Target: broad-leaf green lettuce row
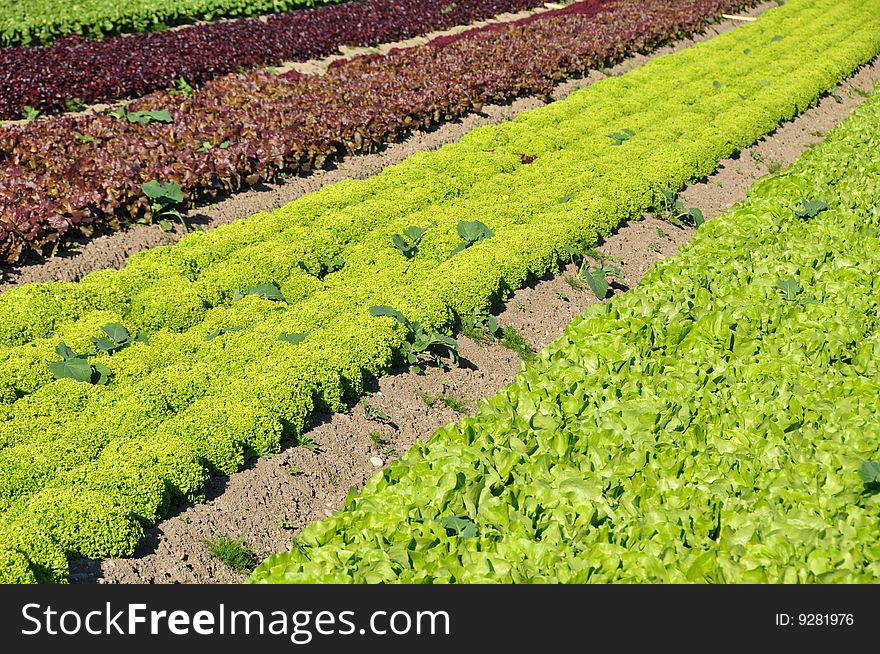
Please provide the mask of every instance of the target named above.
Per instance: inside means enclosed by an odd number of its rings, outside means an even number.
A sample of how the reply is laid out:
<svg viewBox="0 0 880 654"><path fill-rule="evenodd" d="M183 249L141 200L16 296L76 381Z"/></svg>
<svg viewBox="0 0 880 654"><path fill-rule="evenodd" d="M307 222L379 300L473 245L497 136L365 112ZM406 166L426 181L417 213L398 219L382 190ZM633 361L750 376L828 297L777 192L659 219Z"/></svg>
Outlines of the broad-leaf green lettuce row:
<svg viewBox="0 0 880 654"><path fill-rule="evenodd" d="M342 511L305 529L292 552L270 556L252 575L253 582L478 582L876 582L880 577L880 493L858 475L862 462L880 459L880 92L788 171L758 183L746 201L703 227L680 255L655 266L635 290L583 314L503 391L482 404L476 416L441 429L427 444L417 443L403 459L373 477L360 494L351 493ZM810 220L796 216L802 200L822 200L830 207Z"/></svg>
<svg viewBox="0 0 880 654"><path fill-rule="evenodd" d="M117 33L155 31L173 25L204 20L210 21L228 17L251 16L343 2L348 0L140 0L136 2L124 0L12 0L0 4L0 45L6 46L46 44L64 35L75 34L98 38Z"/></svg>
<svg viewBox="0 0 880 654"><path fill-rule="evenodd" d="M880 8L868 3L794 0L750 25L617 78L609 79L503 125L476 130L458 144L415 156L370 180L339 183L271 212L135 256L124 270L93 273L80 282L28 285L0 294L0 538L11 572L26 563L29 574L8 573L16 580L64 579L67 556L105 557L130 554L142 534L142 525L156 522L174 497L197 497L208 473L236 471L248 450L264 455L303 432L314 409L337 410L362 391L364 379L387 371L406 334L395 320L368 316L370 305L389 304L429 328L443 329L531 278L557 268L567 245L587 246L651 205L663 186L673 190L712 171L720 159L748 145L800 111L880 50L880 34L859 28L880 18ZM150 341L94 357L114 373L108 386L54 379L48 368L60 340L82 353L110 322L123 323L133 333L144 332ZM458 221L482 220L496 235L448 259L458 240ZM407 260L394 246L391 237L409 226L432 224L415 257ZM253 296L233 302L234 291L269 282L278 285L289 303L273 302ZM607 134L630 128L636 135L618 147ZM296 345L278 340L279 333L306 333L307 339ZM342 270L323 275L328 263L341 256L346 262ZM216 329L242 328L206 342ZM521 153L537 157L525 165Z"/></svg>

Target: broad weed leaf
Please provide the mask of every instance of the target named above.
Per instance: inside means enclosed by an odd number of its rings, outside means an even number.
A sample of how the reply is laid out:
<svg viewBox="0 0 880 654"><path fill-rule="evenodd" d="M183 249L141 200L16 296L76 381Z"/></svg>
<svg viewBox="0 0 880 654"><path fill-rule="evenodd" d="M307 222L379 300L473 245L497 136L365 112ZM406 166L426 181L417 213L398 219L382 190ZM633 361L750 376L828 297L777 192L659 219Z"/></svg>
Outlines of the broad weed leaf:
<svg viewBox="0 0 880 654"><path fill-rule="evenodd" d="M102 331L111 339L117 343L123 343L128 342L131 338L129 331L122 325L118 323L111 323L101 327Z"/></svg>
<svg viewBox="0 0 880 654"><path fill-rule="evenodd" d="M68 346L64 342L60 342L54 349L55 353L59 355L64 361L68 360L78 358L78 355Z"/></svg>
<svg viewBox="0 0 880 654"><path fill-rule="evenodd" d="M278 335L278 340L284 341L293 344L297 344L303 342L306 338L308 334L306 333L282 333Z"/></svg>
<svg viewBox="0 0 880 654"><path fill-rule="evenodd" d="M72 358L55 362L49 364L49 369L56 379L71 379L81 382L91 382L93 373L92 367L86 359L80 358Z"/></svg>
<svg viewBox="0 0 880 654"><path fill-rule="evenodd" d="M410 328L410 322L403 316L404 315L388 305L381 305L379 306L372 306L369 310L370 315L374 317L390 317L394 318L404 325Z"/></svg>

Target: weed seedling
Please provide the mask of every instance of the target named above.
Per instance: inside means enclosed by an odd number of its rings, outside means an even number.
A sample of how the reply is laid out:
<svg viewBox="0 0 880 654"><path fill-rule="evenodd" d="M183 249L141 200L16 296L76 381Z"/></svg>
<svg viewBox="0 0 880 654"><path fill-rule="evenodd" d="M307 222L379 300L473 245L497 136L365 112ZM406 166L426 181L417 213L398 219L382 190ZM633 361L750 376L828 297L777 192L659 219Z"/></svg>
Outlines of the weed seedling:
<svg viewBox="0 0 880 654"><path fill-rule="evenodd" d="M296 527L290 522L286 520L281 520L278 524L281 529L288 530L295 530Z"/></svg>
<svg viewBox="0 0 880 654"><path fill-rule="evenodd" d="M370 314L375 317L392 317L406 327L408 332L407 340L402 344L401 351L410 367L411 372L418 374L422 372L423 359L427 359L429 363L444 368L448 367L447 358L451 363L458 364L458 352L457 343L454 338L432 330L425 330L419 322L409 320L402 314L391 307L382 305L370 307Z"/></svg>
<svg viewBox="0 0 880 654"><path fill-rule="evenodd" d="M783 301L799 304L802 308L809 304L813 304L818 302L814 297L803 295L803 289L794 277L784 280L778 279L776 283L776 288L781 292Z"/></svg>
<svg viewBox="0 0 880 654"><path fill-rule="evenodd" d="M795 210L795 215L802 219L810 219L815 217L820 213L828 209L829 205L823 201L819 200L806 200L802 199L800 209Z"/></svg>
<svg viewBox="0 0 880 654"><path fill-rule="evenodd" d="M301 467L297 466L293 465L295 466L290 466L287 470L288 474L292 476L296 476L300 475L304 473L304 471Z"/></svg>
<svg viewBox="0 0 880 654"><path fill-rule="evenodd" d="M244 572L250 570L256 564L256 557L246 543L243 538L233 539L228 536L222 536L215 539L206 539L204 543L209 552L217 559L231 569L237 572Z"/></svg>
<svg viewBox="0 0 880 654"><path fill-rule="evenodd" d="M388 414L374 407L367 402L366 398L362 398L360 403L364 410L366 416L368 420L385 424L391 424L392 420Z"/></svg>
<svg viewBox="0 0 880 654"><path fill-rule="evenodd" d="M318 453L320 450L320 445L310 436L304 435L299 438L298 445L309 451L313 453Z"/></svg>
<svg viewBox="0 0 880 654"><path fill-rule="evenodd" d="M49 364L49 370L57 380L67 379L99 385L104 385L108 384L112 373L108 367L101 363L91 364L87 359L95 353L77 354L62 341L54 350L62 359Z"/></svg>
<svg viewBox="0 0 880 654"><path fill-rule="evenodd" d="M382 435L376 431L372 431L368 434L371 440L377 448L382 446L384 442Z"/></svg>
<svg viewBox="0 0 880 654"><path fill-rule="evenodd" d="M880 461L871 462L866 460L862 462L858 473L865 486L865 491L872 493L880 491Z"/></svg>
<svg viewBox="0 0 880 654"><path fill-rule="evenodd" d="M472 315L467 319L462 321L461 332L467 337L478 343L482 343L488 340L494 339L499 330L499 326L496 317L487 311L480 309L476 309Z"/></svg>
<svg viewBox="0 0 880 654"><path fill-rule="evenodd" d="M189 231L183 216L179 210L185 202L181 187L176 182L170 181L163 184L155 179L141 185L142 192L151 200L152 216L165 231L172 231L168 218L173 217L178 219L185 231Z"/></svg>
<svg viewBox="0 0 880 654"><path fill-rule="evenodd" d="M461 414L465 413L469 410L467 403L451 393L446 393L440 398L443 404L457 413Z"/></svg>
<svg viewBox="0 0 880 654"><path fill-rule="evenodd" d="M613 140L612 146L620 146L626 141L632 138L635 134L634 130L628 129L624 129L619 132L613 132L607 136Z"/></svg>
<svg viewBox="0 0 880 654"><path fill-rule="evenodd" d="M171 94L178 94L182 95L186 98L192 98L194 92L193 88L181 74L178 78L173 89L169 90Z"/></svg>
<svg viewBox="0 0 880 654"><path fill-rule="evenodd" d="M489 227L480 221L459 221L457 229L461 241L451 253L448 258L450 258L477 243L492 237L494 233Z"/></svg>
<svg viewBox="0 0 880 654"><path fill-rule="evenodd" d="M671 192L664 188L660 188L661 196L659 200L655 205L654 209L657 216L678 227L682 227L687 223L698 229L705 222L705 218L699 208L687 208L681 203L676 194Z"/></svg>
<svg viewBox="0 0 880 654"><path fill-rule="evenodd" d="M656 253L660 253L661 249L660 245L656 241L652 241L649 245L649 249L654 252Z"/></svg>
<svg viewBox="0 0 880 654"><path fill-rule="evenodd" d="M23 109L22 117L26 120L33 120L40 116L40 111L31 106L26 105Z"/></svg>
<svg viewBox="0 0 880 654"><path fill-rule="evenodd" d="M394 234L392 238L395 247L408 259L412 258L417 253L420 242L429 229L437 225L433 223L424 228L417 226L412 226L408 227L403 231L403 235L399 234Z"/></svg>
<svg viewBox="0 0 880 654"><path fill-rule="evenodd" d="M610 287L608 281L608 277L615 277L620 280L625 281L620 269L607 261L608 257L597 251L592 249L583 254L570 247L568 249L572 263L579 265L577 280L580 285L584 282L589 286L598 299L604 299ZM589 263L592 259L598 264L594 266ZM570 286L574 287L573 283L569 281Z"/></svg>
<svg viewBox="0 0 880 654"><path fill-rule="evenodd" d="M529 345L518 331L512 327L507 327L502 330L501 344L505 347L515 352L524 360L529 360L533 358L535 354L534 349Z"/></svg>
<svg viewBox="0 0 880 654"><path fill-rule="evenodd" d="M234 302L242 299L247 296L256 296L260 298L272 301L287 303L286 299L279 288L273 284L260 284L249 288L243 294L237 289L234 290L232 298Z"/></svg>
<svg viewBox="0 0 880 654"><path fill-rule="evenodd" d="M417 394L419 398L423 401L428 408L433 408L440 399L441 399L442 395L434 395L426 391L418 391Z"/></svg>
<svg viewBox="0 0 880 654"><path fill-rule="evenodd" d="M574 290L578 291L583 290L584 286L578 279L570 275L565 275L564 281Z"/></svg>
<svg viewBox="0 0 880 654"><path fill-rule="evenodd" d="M173 118L168 110L155 110L134 112L130 112L126 106L122 105L117 109L109 111L107 114L120 120L127 120L129 123L146 125L154 122L167 123L173 123Z"/></svg>
<svg viewBox="0 0 880 654"><path fill-rule="evenodd" d="M85 109L86 105L79 99L74 97L75 98L69 98L65 100L65 107L66 111L71 112L79 112Z"/></svg>
<svg viewBox="0 0 880 654"><path fill-rule="evenodd" d="M768 172L771 174L775 174L779 173L782 169L783 165L779 162L773 162L768 165Z"/></svg>

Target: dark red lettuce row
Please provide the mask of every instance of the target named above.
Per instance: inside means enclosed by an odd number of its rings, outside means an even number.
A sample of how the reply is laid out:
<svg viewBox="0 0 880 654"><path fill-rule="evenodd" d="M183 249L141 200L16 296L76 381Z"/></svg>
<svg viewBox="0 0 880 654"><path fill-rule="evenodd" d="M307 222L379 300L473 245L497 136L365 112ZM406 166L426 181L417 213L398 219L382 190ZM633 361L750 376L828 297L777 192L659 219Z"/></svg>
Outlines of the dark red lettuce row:
<svg viewBox="0 0 880 654"><path fill-rule="evenodd" d="M0 256L12 263L26 250L47 251L73 236L90 232L94 227L113 228L151 212L140 185L151 180L180 183L189 203L274 177L281 170L303 173L323 165L328 157L365 151L406 133L521 94L547 94L558 79L619 60L627 55L700 30L711 16L742 6L742 0L648 0L618 2L612 5L587 0L564 12L543 14L537 19L464 34L441 43L352 59L331 68L325 75L284 77L262 72L232 74L210 81L191 98L160 91L132 103L132 110L169 110L173 123L136 124L105 114L55 117L2 127L0 137Z"/></svg>
<svg viewBox="0 0 880 654"><path fill-rule="evenodd" d="M217 76L231 72L290 61L303 61L336 53L341 45L368 46L399 40L492 17L503 12L514 12L541 6L544 0L366 0L272 15L264 19L243 19L186 27L179 30L114 37L97 41L78 36L66 36L50 46L0 49L0 119L19 119L27 106L49 114L61 113L80 102L88 104L138 97L172 86L181 76L196 87Z"/></svg>

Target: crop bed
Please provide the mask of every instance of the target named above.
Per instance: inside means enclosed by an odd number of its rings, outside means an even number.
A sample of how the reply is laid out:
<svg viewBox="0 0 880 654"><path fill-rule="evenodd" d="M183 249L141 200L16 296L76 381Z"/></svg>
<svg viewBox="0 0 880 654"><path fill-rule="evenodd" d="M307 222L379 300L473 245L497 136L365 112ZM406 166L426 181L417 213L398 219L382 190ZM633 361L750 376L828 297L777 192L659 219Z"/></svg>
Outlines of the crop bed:
<svg viewBox="0 0 880 654"><path fill-rule="evenodd" d="M167 29L171 25L191 23L200 20L210 21L225 17L254 16L274 11L288 11L346 0L141 0L134 2L126 0L20 0L7 0L0 7L0 45L6 46L48 43L61 36L75 33L97 39L110 34Z"/></svg>
<svg viewBox="0 0 880 654"><path fill-rule="evenodd" d="M337 64L322 76L276 75L264 72L225 76L210 82L190 97L161 91L130 104L127 114L110 113L52 118L0 128L0 255L12 263L26 250L50 251L66 238L97 228L119 228L132 220L152 217L151 201L142 187L145 182L176 183L190 203L275 177L279 172L306 173L337 155L368 151L405 133L478 110L482 105L529 93L547 94L555 80L618 60L630 52L651 48L678 35L696 32L721 10L741 4L734 0L676 0L671 8L666 0L618 4L600 13L602 4L589 0L562 10L443 39L436 43L379 56L364 56Z"/></svg>
<svg viewBox="0 0 880 654"><path fill-rule="evenodd" d="M657 265L636 289L588 311L519 375L515 383L482 405L477 415L445 428L350 495L344 510L305 529L293 551L268 558L251 577L255 582L459 582L674 582L873 582L880 576L880 495L876 491L878 460L880 357L880 180L880 92L789 170L758 183L747 200L700 229L681 255Z"/></svg>
<svg viewBox="0 0 880 654"><path fill-rule="evenodd" d="M478 21L506 12L515 12L542 6L541 0L473 0L457 4L442 0L367 0L271 16L264 19L242 19L194 26L170 31L144 33L95 41L79 36L67 37L50 46L0 49L0 119L17 119L29 108L44 113L59 113L81 105L139 97L157 90L173 87L183 78L187 84L197 86L214 77L248 68L314 59L338 53L339 46L368 46L395 41ZM594 4L608 4L608 0Z"/></svg>
<svg viewBox="0 0 880 654"><path fill-rule="evenodd" d="M362 391L365 378L384 373L412 334L396 320L370 316L370 306L391 305L429 330L448 328L532 277L555 269L567 255L566 246L589 247L601 235L657 203L661 188L673 190L712 171L720 159L749 144L801 110L880 50L880 35L857 28L877 19L877 9L863 3L793 0L755 23L680 53L658 59L622 77L611 78L504 125L476 130L459 144L413 158L368 181L336 184L285 207L133 257L125 270L94 273L79 283L29 285L0 295L0 496L4 577L21 581L63 579L69 556L104 557L130 554L142 535L142 525L153 523L176 497L198 497L207 474L237 470L247 452L276 452L283 439L298 439L314 409L336 410ZM413 257L404 256L391 237L409 225L431 226ZM460 252L461 223L478 219L487 225L482 239ZM58 369L87 374L82 381L55 378ZM77 356L97 346L103 353ZM806 48L817 55L804 61Z"/></svg>

